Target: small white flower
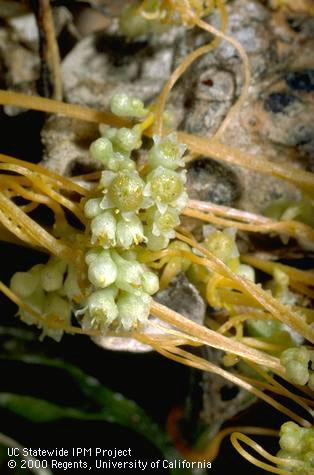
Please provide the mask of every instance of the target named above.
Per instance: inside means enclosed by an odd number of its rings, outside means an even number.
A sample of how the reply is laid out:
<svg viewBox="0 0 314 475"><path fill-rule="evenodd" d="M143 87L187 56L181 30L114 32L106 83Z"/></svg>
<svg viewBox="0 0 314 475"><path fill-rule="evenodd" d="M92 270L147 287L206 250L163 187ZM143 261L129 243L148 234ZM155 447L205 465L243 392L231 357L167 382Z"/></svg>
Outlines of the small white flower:
<svg viewBox="0 0 314 475"><path fill-rule="evenodd" d="M127 216L123 215L122 218L118 221L117 228L116 236L117 240L117 245L121 247L126 249L133 245L133 244L137 245L142 242L145 238L142 223L138 216L134 214Z"/></svg>
<svg viewBox="0 0 314 475"><path fill-rule="evenodd" d="M188 201L188 196L187 192L183 191L176 200L174 200L171 204L172 207L176 209L176 211L180 214L187 205Z"/></svg>
<svg viewBox="0 0 314 475"><path fill-rule="evenodd" d="M129 331L136 328L140 324L144 324L148 319L150 310L151 298L149 295L143 292L138 295L131 293L126 292L122 292L117 301L117 303L119 314L120 325L125 331Z"/></svg>
<svg viewBox="0 0 314 475"><path fill-rule="evenodd" d="M157 205L158 201L163 204L172 204L180 195L184 190L184 184L183 179L184 175L180 174L175 171L160 166L153 170L147 177L147 183L150 184L150 188L147 186L146 195L149 189L150 195Z"/></svg>
<svg viewBox="0 0 314 475"><path fill-rule="evenodd" d="M160 136L153 136L154 142L153 146L149 152L148 157L148 162L151 168L155 168L159 166L174 170L179 167L184 167L184 162L183 155L186 149L186 146L177 142L177 137L175 133L173 133L162 139Z"/></svg>
<svg viewBox="0 0 314 475"><path fill-rule="evenodd" d="M116 246L116 220L112 212L106 211L99 215L94 218L91 222L91 232L92 234L91 239L91 243L93 244L97 243L104 248L108 248Z"/></svg>
<svg viewBox="0 0 314 475"><path fill-rule="evenodd" d="M83 319L83 328L87 329L92 328L101 329L99 330L105 331L108 327L118 316L118 309L115 303L115 299L117 292L113 286L109 288L104 290L98 290L94 292L88 297L87 302L87 311Z"/></svg>
<svg viewBox="0 0 314 475"><path fill-rule="evenodd" d="M115 284L119 289L131 292L137 292L141 288L142 282L142 276L144 272L144 268L142 264L141 264L136 261L129 261L123 258L116 252L112 252L112 256L114 260L117 267L117 278L116 276Z"/></svg>
<svg viewBox="0 0 314 475"><path fill-rule="evenodd" d="M163 235L157 236L155 236L152 232L152 228L149 226L145 226L144 228L146 239L147 237L147 242L146 244L148 249L153 250L151 251L156 251L164 249L168 246L169 242L169 238Z"/></svg>
<svg viewBox="0 0 314 475"><path fill-rule="evenodd" d="M152 226L152 234L157 237L164 236L170 239L175 238L175 227L179 225L180 221L178 214L175 210L168 206L164 212L160 212L159 208L155 213Z"/></svg>
<svg viewBox="0 0 314 475"><path fill-rule="evenodd" d="M54 328L49 326L49 320L52 318L57 321L66 326L68 326L71 322L71 315L72 311L70 303L66 300L57 294L54 292L47 295L45 299L44 308L43 310L45 318L47 319L47 325L42 324L43 332L40 338L42 339L46 336L48 336L59 342L62 338L63 332L62 328Z"/></svg>
<svg viewBox="0 0 314 475"><path fill-rule="evenodd" d="M100 187L103 188L107 188L115 177L117 173L110 170L104 170L103 172L102 170L101 177L99 183Z"/></svg>

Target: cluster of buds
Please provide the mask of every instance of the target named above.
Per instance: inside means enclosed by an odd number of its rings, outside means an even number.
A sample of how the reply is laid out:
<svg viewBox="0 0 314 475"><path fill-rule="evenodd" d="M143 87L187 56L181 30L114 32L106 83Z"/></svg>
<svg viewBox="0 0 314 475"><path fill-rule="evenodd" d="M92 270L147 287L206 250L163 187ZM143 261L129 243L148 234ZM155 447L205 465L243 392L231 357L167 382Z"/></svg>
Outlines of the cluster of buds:
<svg viewBox="0 0 314 475"><path fill-rule="evenodd" d="M179 25L194 26L196 16L200 18L209 14L213 11L215 4L212 0L172 0L171 2L168 0L135 0L132 2L126 2L126 7L123 8L119 19L119 24L121 33L129 37L135 37L145 35L152 32L157 33L164 32L165 26Z"/></svg>
<svg viewBox="0 0 314 475"><path fill-rule="evenodd" d="M86 201L84 208L85 216L90 219L89 231L91 248L86 255L86 263L88 267L88 277L92 290L87 300L87 306L82 325L88 328L98 328L104 331L109 327L129 331L148 319L151 297L159 289L159 281L157 276L136 260L136 246L142 244L151 250L160 250L166 248L175 234L174 228L180 223L179 216L187 202L187 194L185 190L185 176L183 155L186 147L177 143L176 134L171 134L163 139L155 135L153 145L148 154L145 174L140 175L131 154L142 146L143 123L139 123L132 128L107 128L103 130L103 135L90 146L91 157L101 161L104 167L99 184L97 196ZM149 112L139 100L130 98L123 93L114 96L111 102L111 111L120 117L147 118Z"/></svg>
<svg viewBox="0 0 314 475"><path fill-rule="evenodd" d="M154 136L154 145L148 153L147 170L146 176L141 177L131 156L131 152L141 147L141 123L130 129L125 128L117 129L109 128L104 131L104 136L96 140L91 146L91 155L96 159L101 160L106 168L102 173L99 185L101 193L99 197L90 199L85 203L85 216L91 219L91 244L100 246L105 249L116 247L127 249L144 241L148 249L157 250L166 248L171 240L175 235L174 229L180 222L179 215L186 205L188 197L185 188L186 177L185 170L177 171L178 168L184 166L183 154L186 147L177 143L176 134L171 134L164 139ZM114 96L114 106L113 110L117 111L117 100Z"/></svg>
<svg viewBox="0 0 314 475"><path fill-rule="evenodd" d="M299 427L295 422L288 422L281 425L280 436L280 445L281 449L276 456L295 463L291 464L287 464L287 467L280 466L281 469L287 469L288 472L297 475L308 475L313 474L314 468L314 428L309 428Z"/></svg>
<svg viewBox="0 0 314 475"><path fill-rule="evenodd" d="M288 379L294 384L301 385L303 386L307 384L311 390L314 390L314 351L309 349L304 346L290 348L282 352L280 359L282 364L285 368ZM311 364L313 369L310 368Z"/></svg>
<svg viewBox="0 0 314 475"><path fill-rule="evenodd" d="M80 292L77 281L75 271L73 266L69 265L57 258L53 257L45 264L39 264L34 266L29 270L25 272L18 272L13 275L10 285L12 291L22 299L25 304L42 317L39 321L27 310L20 308L18 314L22 321L30 325L36 325L43 330L41 338L47 335L59 342L63 333L62 327L70 325L71 321L72 303L79 296ZM59 323L60 327L53 328L52 322Z"/></svg>
<svg viewBox="0 0 314 475"><path fill-rule="evenodd" d="M101 248L96 248L89 251L86 255L86 262L88 266L88 277L93 289L87 300L87 306L82 322L84 328L96 328L103 332L107 330L109 326L120 330L129 331L138 325L146 322L149 315L151 300L150 296L158 291L159 285L158 276L136 260L136 254L132 252L122 252L117 249L105 250Z"/></svg>
<svg viewBox="0 0 314 475"><path fill-rule="evenodd" d="M254 270L251 266L240 263L240 256L236 241L236 230L231 228L221 231L210 225L207 225L203 227L204 240L202 243L203 247L205 248L227 265L233 272L245 278L254 282L255 278ZM200 265L193 263L189 268L188 273L189 279L196 284L207 298L211 306L215 308L223 308L225 304L216 291L222 278L219 274Z"/></svg>

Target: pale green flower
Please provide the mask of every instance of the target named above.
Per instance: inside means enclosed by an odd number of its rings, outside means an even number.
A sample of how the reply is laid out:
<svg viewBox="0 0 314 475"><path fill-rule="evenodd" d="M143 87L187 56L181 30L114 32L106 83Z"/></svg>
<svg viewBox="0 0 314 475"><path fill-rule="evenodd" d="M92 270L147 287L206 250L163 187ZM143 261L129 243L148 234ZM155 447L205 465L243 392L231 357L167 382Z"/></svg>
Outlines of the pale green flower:
<svg viewBox="0 0 314 475"><path fill-rule="evenodd" d="M117 93L112 97L110 105L112 113L116 115L121 117L125 117L144 118L148 114L148 110L144 106L143 102L141 100L131 97L124 93Z"/></svg>
<svg viewBox="0 0 314 475"><path fill-rule="evenodd" d="M112 212L108 211L104 211L99 215L94 218L91 222L91 243L94 244L96 243L106 249L112 247L116 245L116 220Z"/></svg>
<svg viewBox="0 0 314 475"><path fill-rule="evenodd" d="M88 279L95 287L99 288L103 288L107 287L112 284L116 280L118 271L117 267L110 255L109 251L102 251L97 258L93 259L88 268Z"/></svg>
<svg viewBox="0 0 314 475"><path fill-rule="evenodd" d="M151 298L148 294L144 293L137 294L125 292L122 292L119 296L117 302L118 309L119 313L119 319L120 325L125 331L129 331L133 329L136 329L139 324L144 324L148 319L150 308Z"/></svg>
<svg viewBox="0 0 314 475"><path fill-rule="evenodd" d="M98 329L102 331L106 331L108 327L118 316L118 309L115 303L115 298L117 294L117 291L113 286L103 290L99 290L95 291L88 297L87 302L87 312L83 319L83 328L87 329L92 328Z"/></svg>

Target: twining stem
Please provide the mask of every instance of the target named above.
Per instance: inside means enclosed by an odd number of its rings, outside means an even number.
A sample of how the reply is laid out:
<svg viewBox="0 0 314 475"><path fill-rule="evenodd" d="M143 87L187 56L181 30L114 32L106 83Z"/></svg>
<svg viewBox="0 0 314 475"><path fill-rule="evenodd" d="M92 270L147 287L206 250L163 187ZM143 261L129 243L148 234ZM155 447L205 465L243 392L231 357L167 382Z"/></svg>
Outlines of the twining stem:
<svg viewBox="0 0 314 475"><path fill-rule="evenodd" d="M186 145L191 152L196 153L203 156L207 156L220 161L238 165L263 174L284 179L298 186L312 196L314 195L314 174L301 170L294 167L285 167L271 162L264 157L256 157L229 146L217 141L209 140L206 138L189 134L185 132L178 132L178 140Z"/></svg>
<svg viewBox="0 0 314 475"><path fill-rule="evenodd" d="M246 363L273 387L272 391L278 391L282 394L294 401L306 410L309 414L313 415L309 405L313 406L314 401L304 398L293 393L288 389L278 382L272 375L265 371L257 365L251 362Z"/></svg>
<svg viewBox="0 0 314 475"><path fill-rule="evenodd" d="M314 195L314 178L312 173L290 167L285 167L272 163L264 157L256 157L245 153L237 149L206 138L185 133L186 132L178 132L177 136L179 141L186 144L190 151L196 154L210 157L224 162L235 164L271 176L275 176L286 180L301 188L309 194ZM113 114L81 106L23 94L8 91L0 90L0 104L5 105L13 105L46 112L60 114L73 118L98 123L104 123L116 127L131 127L132 123L119 118ZM151 136L153 130L149 129L145 131L145 135Z"/></svg>
<svg viewBox="0 0 314 475"><path fill-rule="evenodd" d="M239 453L243 457L251 463L256 466L268 472L275 473L279 475L291 475L290 471L280 468L275 467L259 460L254 457L245 450L243 448L239 442L239 440L245 443L252 448L258 453L266 458L272 457L274 459L273 462L277 464L283 464L287 466L291 465L291 460L281 459L278 457L274 457L269 454L258 444L249 438L239 432L234 432L231 436L231 442L233 446Z"/></svg>
<svg viewBox="0 0 314 475"><path fill-rule="evenodd" d="M176 234L177 238L193 247L199 251L210 260L217 269L220 274L234 281L239 287L243 291L256 301L272 314L274 317L293 328L305 338L314 344L314 330L301 318L293 313L288 307L284 305L259 286L250 281L239 276L231 271L232 270L219 259L196 241L185 236L177 232Z"/></svg>
<svg viewBox="0 0 314 475"><path fill-rule="evenodd" d="M284 371L278 359L274 357L265 354L228 338L203 326L199 325L176 312L166 307L155 301L152 301L151 308L151 313L155 316L187 333L189 335L196 338L203 343L218 349L236 354L260 364L264 365L277 371L282 374Z"/></svg>
<svg viewBox="0 0 314 475"><path fill-rule="evenodd" d="M53 189L46 180L43 180L41 176L29 170L25 167L20 167L14 164L7 163L1 164L0 162L0 170L7 171L12 171L23 174L23 175L28 177L29 181L32 183L34 188L39 190L56 202L60 204L71 211L82 223L86 224L86 219L82 211L78 205L73 201L65 197Z"/></svg>
<svg viewBox="0 0 314 475"><path fill-rule="evenodd" d="M130 126L130 122L124 120L109 112L100 111L87 107L74 104L70 104L63 102L45 98L18 93L10 91L0 90L0 103L3 105L12 105L34 110L50 113L60 114L72 118L89 122L110 124L111 126L116 127Z"/></svg>
<svg viewBox="0 0 314 475"><path fill-rule="evenodd" d="M14 192L14 196L20 196L36 204L43 204L50 208L53 212L56 219L60 222L65 222L66 220L62 206L57 202L48 196L36 192L30 189L31 184L30 182L28 188L21 186L14 176L10 178L6 176L3 181L0 179L0 185L5 186ZM4 190L7 188L3 188L3 192Z"/></svg>
<svg viewBox="0 0 314 475"><path fill-rule="evenodd" d="M266 224L270 223L274 221L269 218L253 213L225 206L210 202L192 199L189 199L187 207L193 209L197 209L197 210L216 214L225 218L252 223L259 224Z"/></svg>
<svg viewBox="0 0 314 475"><path fill-rule="evenodd" d="M53 85L53 98L57 100L62 100L62 83L60 63L60 58L58 44L56 37L53 17L50 0L40 0L39 11L40 18L39 19L39 28L41 28L45 34L43 52L46 62L49 67Z"/></svg>
<svg viewBox="0 0 314 475"><path fill-rule="evenodd" d="M238 432L234 432L231 436L231 440L232 444L237 451L247 460L251 463L266 471L280 475L291 475L290 466L291 468L299 466L299 462L289 459L284 459L277 457L273 456L267 452L258 444L243 434ZM243 448L239 442L239 440L245 443L266 459L277 465L282 465L289 468L289 470L278 468L275 466L267 464L257 459L246 451Z"/></svg>
<svg viewBox="0 0 314 475"><path fill-rule="evenodd" d="M247 97L251 79L250 66L248 57L243 47L238 41L226 34L222 31L218 30L211 25L199 18L195 17L195 24L201 28L209 32L219 38L226 41L232 45L237 51L241 59L243 64L244 76L244 82L240 97L237 101L231 108L229 112L214 135L212 139L219 139L224 132L231 121L231 120L240 109L243 105Z"/></svg>
<svg viewBox="0 0 314 475"><path fill-rule="evenodd" d="M156 133L161 136L163 129L163 114L169 94L175 84L178 80L196 59L204 55L218 46L222 39L221 37L216 36L216 38L208 44L200 47L195 50L186 57L172 73L162 90L157 101L156 108L156 115L155 124L153 128ZM224 32L226 28L228 19L226 9L223 0L218 0L217 2L221 18L221 28Z"/></svg>
<svg viewBox="0 0 314 475"><path fill-rule="evenodd" d="M178 423L182 418L182 410L177 408L170 412L167 422L167 430L180 453L189 461L199 461L203 460L212 461L216 458L219 452L221 444L224 438L236 431L247 434L265 436L278 437L279 434L277 430L267 428L247 426L236 426L224 428L213 437L204 448L196 448L188 446L186 442L181 438L181 434L178 430Z"/></svg>
<svg viewBox="0 0 314 475"><path fill-rule="evenodd" d="M273 232L280 233L299 239L300 238L300 244L304 243L306 247L310 244L314 247L314 230L309 226L303 223L295 221L277 221L271 220L267 223L259 223L257 224L234 221L216 216L212 214L205 213L196 209L192 209L188 207L183 210L184 215L217 225L223 227L233 227L240 230L259 233L269 233Z"/></svg>
<svg viewBox="0 0 314 475"><path fill-rule="evenodd" d="M238 386L248 391L269 404L299 424L305 427L310 427L311 425L307 420L299 416L279 402L276 401L272 398L238 376L227 371L208 361L180 348L170 345L172 344L159 346L158 342L154 342L154 338L142 333L137 332L134 336L141 342L149 345L162 355L179 363L212 373L216 374Z"/></svg>
<svg viewBox="0 0 314 475"><path fill-rule="evenodd" d="M58 174L42 166L24 161L10 156L6 155L0 153L0 162L18 166L19 167L24 168L23 174L28 175L31 171L38 175L38 176L43 175L48 178L56 185L60 188L68 191L72 191L80 195L84 196L88 194L87 190L72 180ZM19 173L19 168L15 170Z"/></svg>
<svg viewBox="0 0 314 475"><path fill-rule="evenodd" d="M282 271L288 275L291 279L304 284L310 285L314 285L314 271L307 271L294 268L280 263L265 260L257 257L253 255L241 255L241 261L259 269L269 274L273 274L274 270L278 269Z"/></svg>
<svg viewBox="0 0 314 475"><path fill-rule="evenodd" d="M1 212L8 217L12 217L17 224L18 222L18 227L22 229L30 239L32 241L52 254L64 259L72 261L78 257L73 249L54 237L23 212L23 211L2 193L0 191L0 206ZM9 231L15 232L15 227L9 227ZM18 238L22 238L19 234Z"/></svg>

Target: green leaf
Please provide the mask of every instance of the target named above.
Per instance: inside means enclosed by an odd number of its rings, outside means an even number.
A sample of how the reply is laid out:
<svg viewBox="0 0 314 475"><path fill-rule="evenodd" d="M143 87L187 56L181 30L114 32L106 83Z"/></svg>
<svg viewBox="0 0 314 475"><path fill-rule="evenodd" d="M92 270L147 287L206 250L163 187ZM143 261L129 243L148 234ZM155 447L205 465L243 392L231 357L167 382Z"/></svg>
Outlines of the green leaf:
<svg viewBox="0 0 314 475"><path fill-rule="evenodd" d="M145 412L140 406L118 393L113 392L94 378L86 374L78 368L64 361L38 356L28 355L15 358L1 358L35 365L56 368L66 372L76 383L87 400L97 404L100 409L94 412L58 405L42 399L22 395L7 393L0 393L0 407L11 411L35 423L49 422L64 418L94 421L105 421L111 423L115 423L132 430L149 440L162 454L168 461L181 458L171 444L169 438L161 429ZM190 470L184 469L172 469L171 474L191 474Z"/></svg>
<svg viewBox="0 0 314 475"><path fill-rule="evenodd" d="M71 408L62 408L52 403L41 399L9 393L0 393L0 407L11 411L20 416L24 417L32 422L49 422L66 417L72 417L75 415L71 413Z"/></svg>

